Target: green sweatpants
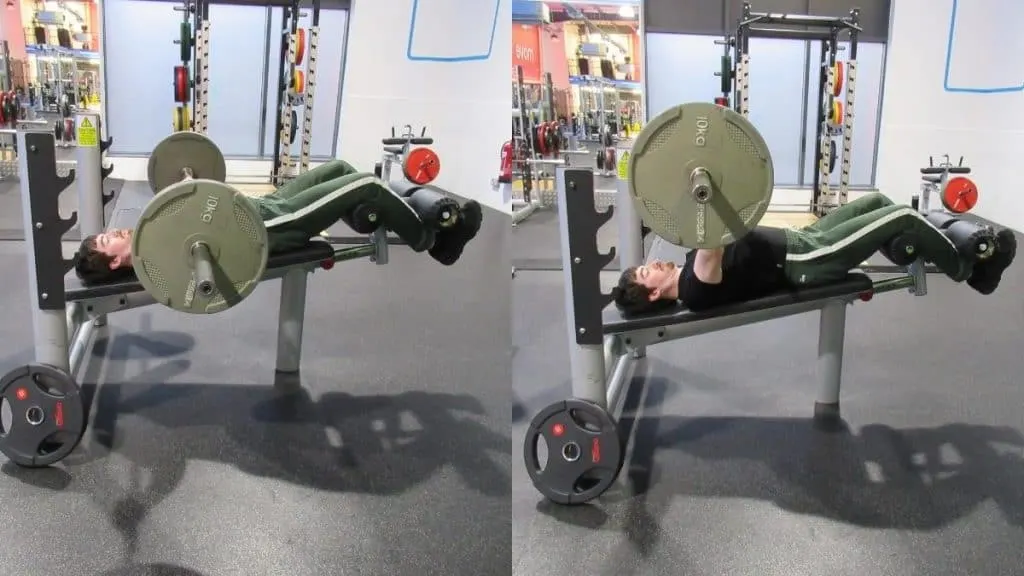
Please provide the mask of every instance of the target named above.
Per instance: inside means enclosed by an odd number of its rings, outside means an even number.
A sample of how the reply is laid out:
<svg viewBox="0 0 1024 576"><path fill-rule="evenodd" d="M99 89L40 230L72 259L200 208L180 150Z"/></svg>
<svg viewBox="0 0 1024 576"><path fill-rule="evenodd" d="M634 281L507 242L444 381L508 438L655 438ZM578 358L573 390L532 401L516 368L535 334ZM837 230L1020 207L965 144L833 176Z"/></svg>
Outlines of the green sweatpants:
<svg viewBox="0 0 1024 576"><path fill-rule="evenodd" d="M932 264L955 281L964 281L970 274L972 266L958 252L954 244L942 232L927 221L917 210L905 205L896 205L887 197L878 193L872 193L846 204L809 226L798 230L787 230L787 255L784 269L788 280L796 286L820 284L838 281L882 248L886 242L903 233L913 234L919 257Z"/></svg>
<svg viewBox="0 0 1024 576"><path fill-rule="evenodd" d="M418 215L404 200L373 174L357 172L352 166L341 160L333 160L306 172L267 196L249 197L261 215L269 234L269 253L278 253L299 248L350 213L359 204L370 204L376 209L383 227L393 232L416 252L428 249L433 238Z"/></svg>

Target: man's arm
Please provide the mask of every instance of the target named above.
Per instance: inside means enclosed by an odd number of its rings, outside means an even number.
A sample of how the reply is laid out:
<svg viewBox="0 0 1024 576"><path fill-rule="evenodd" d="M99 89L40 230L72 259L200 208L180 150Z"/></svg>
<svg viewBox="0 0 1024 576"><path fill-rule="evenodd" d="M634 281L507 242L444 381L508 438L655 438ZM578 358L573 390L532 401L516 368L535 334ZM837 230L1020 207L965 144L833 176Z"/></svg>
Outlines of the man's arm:
<svg viewBox="0 0 1024 576"><path fill-rule="evenodd" d="M722 281L722 261L724 253L724 248L718 248L714 249L699 249L696 254L693 267L695 276L703 283L708 284L720 284Z"/></svg>

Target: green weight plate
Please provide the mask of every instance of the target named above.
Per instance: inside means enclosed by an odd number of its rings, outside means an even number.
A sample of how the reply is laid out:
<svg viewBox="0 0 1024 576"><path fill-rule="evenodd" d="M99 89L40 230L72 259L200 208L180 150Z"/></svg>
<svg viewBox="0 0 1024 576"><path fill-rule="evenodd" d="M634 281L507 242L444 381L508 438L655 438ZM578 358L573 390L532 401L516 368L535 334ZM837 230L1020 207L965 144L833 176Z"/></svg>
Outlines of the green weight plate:
<svg viewBox="0 0 1024 576"><path fill-rule="evenodd" d="M217 181L199 179L171 184L152 199L141 214L132 239L133 266L141 284L159 303L179 311L197 314L210 314L230 308L248 296L259 283L266 269L268 242L267 231L255 206L231 186ZM214 284L213 293L205 297L197 291L193 267L192 248L198 242L208 247L211 256Z"/></svg>
<svg viewBox="0 0 1024 576"><path fill-rule="evenodd" d="M182 180L187 169L191 170L192 177L198 179L207 179L222 182L226 180L226 164L223 154L212 140L205 136L196 132L184 131L173 133L162 140L154 149L148 161L148 181L154 192L159 192L165 188Z"/></svg>
<svg viewBox="0 0 1024 576"><path fill-rule="evenodd" d="M638 137L629 160L629 191L644 223L665 240L687 248L708 249L723 246L735 241L755 227L768 209L774 185L773 164L767 144L751 123L735 111L710 103L699 102L676 106L662 113L647 124ZM706 176L703 188L707 198L697 193L698 183L693 180L699 173Z"/></svg>
<svg viewBox="0 0 1024 576"><path fill-rule="evenodd" d="M181 60L184 63L190 62L192 58L192 37L191 26L189 22L182 22L180 26L180 38Z"/></svg>

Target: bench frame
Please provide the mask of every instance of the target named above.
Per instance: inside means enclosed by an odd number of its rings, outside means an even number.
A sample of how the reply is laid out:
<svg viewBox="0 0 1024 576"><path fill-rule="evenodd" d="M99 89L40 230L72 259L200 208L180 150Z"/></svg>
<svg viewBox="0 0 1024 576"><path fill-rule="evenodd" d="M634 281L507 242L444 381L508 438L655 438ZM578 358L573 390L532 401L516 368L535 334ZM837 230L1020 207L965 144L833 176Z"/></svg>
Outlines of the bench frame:
<svg viewBox="0 0 1024 576"><path fill-rule="evenodd" d="M100 296L84 297L66 289L65 278L73 266L73 260L63 257L63 235L78 221L82 237L105 230L104 207L114 196L102 193L102 182L112 170L112 166L102 167L102 154L112 141L108 139L97 146L77 148L76 168L64 177L57 175L54 136L50 133L19 132L17 136L21 196L33 323L35 360L63 370L72 375L77 374L96 329L106 324L106 317L109 313L156 304L155 299L134 282L129 282ZM306 258L268 269L262 280L278 278L282 280L279 307L276 370L282 373L297 373L300 367L308 275L318 269L329 269L336 262L367 257L380 266L388 263L388 244L386 231L382 229L374 233L367 243L335 249L325 242L328 249L320 250L315 259ZM58 198L72 182L76 182L79 210L66 219L59 214Z"/></svg>
<svg viewBox="0 0 1024 576"><path fill-rule="evenodd" d="M606 322L604 316L613 298L601 289L601 271L616 255L615 247L607 254L599 253L596 239L598 229L616 214L619 234L619 270L643 264L644 259L640 220L629 194L627 181L619 179L616 204L603 213L595 210L593 172L585 169L568 169L560 167L556 176L570 355L572 396L595 403L613 414L632 377L634 361L645 356L646 346L813 311L820 311L818 357L820 380L814 407L815 420L838 421L847 305L859 300L866 301L881 292L905 289L916 295L927 294L924 263L916 262L901 276L866 284L853 282L859 288L855 291L825 290L825 296L803 300L795 298L790 302L776 307L748 309L736 314L714 313L695 315L684 319L667 316L661 324L648 319L631 328L629 321ZM618 315L613 304L609 315Z"/></svg>

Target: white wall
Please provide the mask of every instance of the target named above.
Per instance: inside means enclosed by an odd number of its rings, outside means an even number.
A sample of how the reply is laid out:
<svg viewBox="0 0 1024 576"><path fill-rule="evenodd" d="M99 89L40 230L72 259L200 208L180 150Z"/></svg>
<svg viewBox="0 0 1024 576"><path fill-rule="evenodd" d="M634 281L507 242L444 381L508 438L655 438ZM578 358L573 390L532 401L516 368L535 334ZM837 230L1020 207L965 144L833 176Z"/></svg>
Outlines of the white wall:
<svg viewBox="0 0 1024 576"><path fill-rule="evenodd" d="M952 0L899 0L893 1L878 158L878 188L897 202L907 202L919 188L920 168L927 165L929 155L962 156L973 171L970 177L978 184L980 199L975 211L981 217L1024 231L1024 197L1020 190L1020 167L1024 161L1024 74L1018 59L1024 47L1024 36L1018 29L1024 15L1024 3L1019 0L973 0L965 3Z"/></svg>
<svg viewBox="0 0 1024 576"><path fill-rule="evenodd" d="M400 131L403 125L410 124L418 130L425 126L441 159L441 172L435 184L499 210L511 213L511 206L490 186L499 169L500 146L510 135L508 110L511 95L509 79L511 64L511 1L505 0L354 0L351 11L338 148L339 156L356 165L370 170L381 154L381 139L389 135L393 126Z"/></svg>

